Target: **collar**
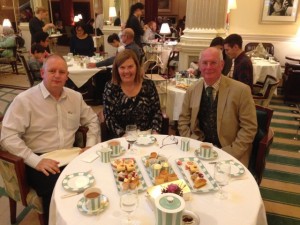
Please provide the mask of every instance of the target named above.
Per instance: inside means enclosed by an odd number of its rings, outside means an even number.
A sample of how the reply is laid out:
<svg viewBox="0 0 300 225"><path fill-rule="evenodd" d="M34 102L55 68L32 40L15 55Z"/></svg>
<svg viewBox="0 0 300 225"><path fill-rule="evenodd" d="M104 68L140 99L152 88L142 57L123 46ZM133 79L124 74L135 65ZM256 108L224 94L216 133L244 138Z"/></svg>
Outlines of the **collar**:
<svg viewBox="0 0 300 225"><path fill-rule="evenodd" d="M43 80L39 85L41 91L44 98L45 99L49 97L53 97L51 98L55 99L48 90L45 86ZM63 99L67 97L66 94L64 86L63 89L62 93L60 97L60 99Z"/></svg>
<svg viewBox="0 0 300 225"><path fill-rule="evenodd" d="M218 91L219 89L220 83L222 78L222 74L219 79L212 85L208 85L205 81L204 79L204 85L205 89L209 86L213 87L214 90Z"/></svg>

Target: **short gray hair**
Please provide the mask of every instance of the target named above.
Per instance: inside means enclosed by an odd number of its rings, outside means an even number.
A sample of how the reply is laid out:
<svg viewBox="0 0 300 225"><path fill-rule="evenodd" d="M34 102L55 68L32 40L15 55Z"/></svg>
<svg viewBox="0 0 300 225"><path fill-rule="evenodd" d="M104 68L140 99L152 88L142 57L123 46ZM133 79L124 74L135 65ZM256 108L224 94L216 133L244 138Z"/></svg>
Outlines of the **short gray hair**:
<svg viewBox="0 0 300 225"><path fill-rule="evenodd" d="M209 47L204 49L200 52L199 57L199 62L201 60L202 54L205 50L210 49L217 49L215 50L219 51L219 56L220 60L224 60L223 57L223 52L219 49L215 47Z"/></svg>

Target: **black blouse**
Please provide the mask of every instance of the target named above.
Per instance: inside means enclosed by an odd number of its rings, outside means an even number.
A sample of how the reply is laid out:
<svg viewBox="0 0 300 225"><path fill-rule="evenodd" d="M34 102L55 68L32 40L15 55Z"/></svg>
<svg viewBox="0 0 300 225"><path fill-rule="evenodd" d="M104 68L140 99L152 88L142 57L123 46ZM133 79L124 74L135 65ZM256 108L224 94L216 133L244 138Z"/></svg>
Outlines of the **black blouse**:
<svg viewBox="0 0 300 225"><path fill-rule="evenodd" d="M119 85L114 85L113 83L109 82L106 84L103 96L104 104L104 115L106 123L109 129L113 136L118 137L122 137L125 133L126 125L132 124L136 124L139 130L143 131L150 129L159 133L161 131L162 123L162 116L159 98L154 82L152 80L144 79L142 85L141 89L137 96L133 97L129 97L124 93Z"/></svg>

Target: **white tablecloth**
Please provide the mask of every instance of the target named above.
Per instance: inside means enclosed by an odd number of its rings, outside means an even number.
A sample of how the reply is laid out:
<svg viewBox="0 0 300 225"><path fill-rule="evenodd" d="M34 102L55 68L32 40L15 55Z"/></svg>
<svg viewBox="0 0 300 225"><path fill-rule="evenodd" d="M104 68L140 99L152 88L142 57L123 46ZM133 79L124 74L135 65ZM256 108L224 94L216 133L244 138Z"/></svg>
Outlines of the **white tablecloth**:
<svg viewBox="0 0 300 225"><path fill-rule="evenodd" d="M50 207L50 225L70 225L79 224L83 225L98 224L102 224L119 225L124 217L119 206L119 196L111 167L109 163L103 164L99 158L90 163L83 162L82 159L106 145L106 143L99 143L73 160L64 170L58 180L55 188L53 194ZM264 207L258 187L250 172L246 169L245 175L238 180L233 180L224 188L231 196L226 200L221 200L217 199L213 192L202 194L192 194L192 199L187 202L187 209L196 213L200 218L200 225L207 225L225 224L236 225L267 225ZM61 196L67 193L62 186L62 181L65 176L71 173L92 170L92 173L95 178L94 186L99 187L102 191L109 199L110 204L106 210L98 215L94 216L87 216L80 213L77 208L77 203L84 195L82 194L67 198L62 199ZM191 139L191 152L182 152L178 145L168 145L161 149L155 144L151 146L143 147L135 147L138 151L137 155L133 156L127 153L120 157L134 157L139 167L148 186L152 185L150 180L141 160L141 156L148 155L150 152L155 151L168 157L172 167L179 178L183 178L174 160L180 157L194 156L193 151L201 143ZM140 221L140 224L147 225L155 225L155 217L154 213L146 200L145 193L139 194L139 204L138 208L133 214L133 219ZM221 150L215 149L218 153L218 160L235 159ZM206 161L201 160L203 164L207 169L212 176L214 166ZM160 146L162 142L163 135L155 135ZM123 147L127 147L127 143L123 137L120 140ZM178 137L180 144L180 137Z"/></svg>
<svg viewBox="0 0 300 225"><path fill-rule="evenodd" d="M258 82L264 82L265 79L267 75L270 75L274 77L279 80L282 78L281 67L279 63L277 62L272 62L272 63L267 60L263 59L255 60L254 58L253 63L253 82L254 84Z"/></svg>
<svg viewBox="0 0 300 225"><path fill-rule="evenodd" d="M77 64L72 58L72 60L68 62L68 64L69 78L73 81L75 85L79 88L83 85L94 75L98 72L102 70L98 68L86 68L86 66L84 64L82 68L79 64Z"/></svg>
<svg viewBox="0 0 300 225"><path fill-rule="evenodd" d="M176 88L175 85L168 85L167 90L167 94L166 113L171 121L172 120L177 121L181 112L185 94L187 90Z"/></svg>

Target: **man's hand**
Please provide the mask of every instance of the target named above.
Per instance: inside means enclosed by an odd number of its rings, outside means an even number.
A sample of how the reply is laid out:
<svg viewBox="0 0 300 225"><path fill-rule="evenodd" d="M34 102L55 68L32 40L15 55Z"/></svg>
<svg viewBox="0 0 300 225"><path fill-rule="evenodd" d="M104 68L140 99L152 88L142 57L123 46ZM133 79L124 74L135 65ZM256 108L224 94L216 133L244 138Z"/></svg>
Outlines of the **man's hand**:
<svg viewBox="0 0 300 225"><path fill-rule="evenodd" d="M49 172L53 174L61 173L60 172L60 170L58 166L59 162L51 159L44 158L37 164L36 169L37 170L44 173L47 176L51 175L49 173Z"/></svg>

